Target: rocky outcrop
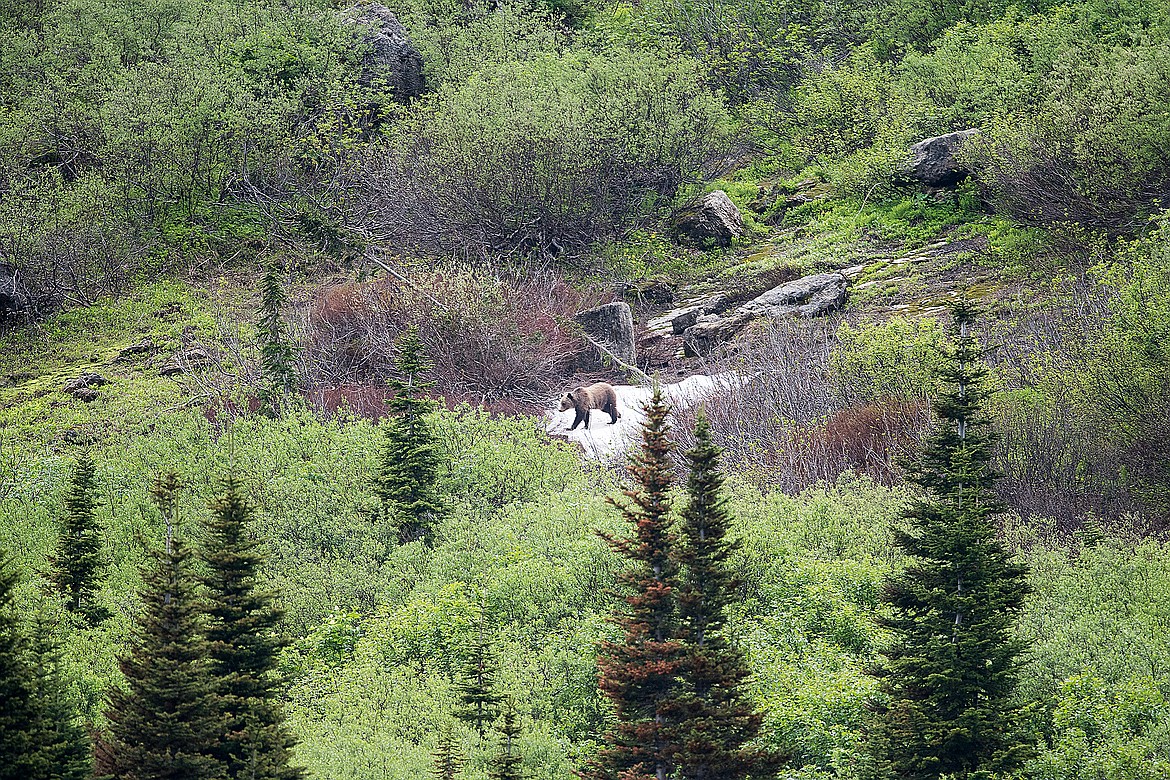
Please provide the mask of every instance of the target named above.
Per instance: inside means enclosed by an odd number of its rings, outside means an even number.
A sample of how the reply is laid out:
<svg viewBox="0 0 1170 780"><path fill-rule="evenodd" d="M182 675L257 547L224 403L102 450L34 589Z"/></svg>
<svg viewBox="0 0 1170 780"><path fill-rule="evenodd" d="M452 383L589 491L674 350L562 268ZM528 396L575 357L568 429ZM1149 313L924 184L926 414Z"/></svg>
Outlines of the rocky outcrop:
<svg viewBox="0 0 1170 780"><path fill-rule="evenodd" d="M403 103L421 95L425 89L425 82L422 56L412 42L405 28L390 9L378 2L354 8L354 20L367 26L369 31L364 40L370 47L363 60L360 81L365 87L377 82L387 83L392 89L396 100Z"/></svg>
<svg viewBox="0 0 1170 780"><path fill-rule="evenodd" d="M62 390L80 400L87 402L95 400L98 396L97 388L108 383L108 379L98 373L87 372L65 383Z"/></svg>
<svg viewBox="0 0 1170 780"><path fill-rule="evenodd" d="M932 187L946 187L959 183L971 173L958 160L956 156L963 143L980 134L978 129L969 129L919 141L911 147L906 172L907 178Z"/></svg>
<svg viewBox="0 0 1170 780"><path fill-rule="evenodd" d="M725 192L721 190L716 190L679 210L674 216L674 235L679 242L699 246L715 245L724 247L729 246L734 238L742 235L744 228L741 214Z"/></svg>
<svg viewBox="0 0 1170 780"><path fill-rule="evenodd" d="M616 302L603 305L574 315L574 319L581 327L587 338L596 345L600 345L597 356L598 363L602 364L606 362L607 355L603 354L603 349L618 360L630 366L636 366L636 343L632 310L628 303Z"/></svg>
<svg viewBox="0 0 1170 780"><path fill-rule="evenodd" d="M683 333L686 350L692 354L706 354L721 343L730 339L749 322L762 317L779 318L790 316L812 317L825 315L842 307L847 297L848 279L844 273L835 271L807 276L780 285L737 307L728 314L703 314L696 317L694 323L686 327Z"/></svg>

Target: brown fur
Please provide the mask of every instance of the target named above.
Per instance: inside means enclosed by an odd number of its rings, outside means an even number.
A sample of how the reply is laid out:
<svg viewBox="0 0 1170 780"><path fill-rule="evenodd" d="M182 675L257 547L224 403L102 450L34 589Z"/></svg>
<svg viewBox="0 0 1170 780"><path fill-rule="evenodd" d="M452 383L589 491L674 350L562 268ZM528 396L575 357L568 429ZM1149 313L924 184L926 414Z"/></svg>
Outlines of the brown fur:
<svg viewBox="0 0 1170 780"><path fill-rule="evenodd" d="M580 387L563 395L560 404L560 411L575 410L576 415L570 430L575 430L582 421L588 429L590 412L595 409L599 410L610 415L611 419L610 424L616 423L621 416L619 411L617 395L613 387L607 383L601 382L585 387Z"/></svg>

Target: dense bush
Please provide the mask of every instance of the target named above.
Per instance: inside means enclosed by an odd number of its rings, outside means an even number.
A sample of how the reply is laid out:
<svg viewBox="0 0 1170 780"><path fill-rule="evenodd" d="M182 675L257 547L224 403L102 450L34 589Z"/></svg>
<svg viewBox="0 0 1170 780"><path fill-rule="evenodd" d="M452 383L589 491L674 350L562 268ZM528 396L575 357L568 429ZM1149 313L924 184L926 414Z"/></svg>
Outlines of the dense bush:
<svg viewBox="0 0 1170 780"><path fill-rule="evenodd" d="M563 55L543 54L528 60L485 66L459 85L448 85L398 128L369 165L366 194L375 207L380 231L407 248L436 253L455 251L473 257L524 254L554 255L576 250L625 231L669 202L682 182L691 179L718 148L726 117L719 100L707 90L694 63L666 52L608 51L603 55L576 49Z"/></svg>
<svg viewBox="0 0 1170 780"><path fill-rule="evenodd" d="M230 204L241 181L287 167L358 132L365 116L359 108L378 99L357 82L355 26L345 26L328 5L306 0L279 8L208 0L183 0L162 4L77 1L28 5L0 15L0 208L0 257L22 269L33 298L44 306L91 302L99 293L120 293L148 269L155 272L220 250L227 257L240 251L239 241L257 236L255 221Z"/></svg>

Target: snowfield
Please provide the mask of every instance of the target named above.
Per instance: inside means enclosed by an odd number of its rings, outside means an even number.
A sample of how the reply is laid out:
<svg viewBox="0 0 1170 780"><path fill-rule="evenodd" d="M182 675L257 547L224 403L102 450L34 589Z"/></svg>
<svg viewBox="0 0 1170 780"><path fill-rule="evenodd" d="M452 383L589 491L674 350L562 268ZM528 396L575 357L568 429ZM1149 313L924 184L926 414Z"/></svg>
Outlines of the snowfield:
<svg viewBox="0 0 1170 780"><path fill-rule="evenodd" d="M639 440L643 420L642 405L651 397L652 389L646 386L615 385L621 417L616 424L611 424L609 415L599 410L594 410L590 415L588 429L581 425L574 431L569 431L576 413L571 409L562 413L555 408L546 412L547 430L550 435L564 437L579 444L587 457L600 459L623 455ZM678 408L687 408L720 391L728 390L742 380L736 373L730 372L713 376L695 375L674 384L663 385L663 390L671 404Z"/></svg>

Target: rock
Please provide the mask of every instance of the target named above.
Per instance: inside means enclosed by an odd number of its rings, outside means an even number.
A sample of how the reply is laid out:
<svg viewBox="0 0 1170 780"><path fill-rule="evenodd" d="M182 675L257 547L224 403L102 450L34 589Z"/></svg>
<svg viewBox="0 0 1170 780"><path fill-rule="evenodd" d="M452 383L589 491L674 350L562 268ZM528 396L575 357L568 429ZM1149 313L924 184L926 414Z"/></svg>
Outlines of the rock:
<svg viewBox="0 0 1170 780"><path fill-rule="evenodd" d="M744 228L741 214L724 191L717 190L706 195L699 200L679 210L674 217L674 234L680 242L702 246L712 244L727 247L734 238L742 235Z"/></svg>
<svg viewBox="0 0 1170 780"><path fill-rule="evenodd" d="M80 400L87 402L94 400L98 397L97 387L108 384L108 379L97 373L87 372L70 381L66 382L62 389L67 393Z"/></svg>
<svg viewBox="0 0 1170 780"><path fill-rule="evenodd" d="M204 367L212 363L212 357L207 350L195 343L187 348L173 354L170 359L158 369L161 376L168 377L187 373L191 370Z"/></svg>
<svg viewBox="0 0 1170 780"><path fill-rule="evenodd" d="M955 158L962 144L979 133L978 129L969 129L919 141L911 147L906 175L911 179L933 187L947 187L958 183L969 175L969 171Z"/></svg>
<svg viewBox="0 0 1170 780"><path fill-rule="evenodd" d="M29 297L25 288L20 282L18 269L8 263L0 263L0 322L17 316L27 311L29 307Z"/></svg>
<svg viewBox="0 0 1170 780"><path fill-rule="evenodd" d="M631 366L636 365L636 345L632 309L626 302L614 302L575 314L574 319L582 328L588 337L601 344L618 359ZM602 354L598 357L603 364L606 356Z"/></svg>
<svg viewBox="0 0 1170 780"><path fill-rule="evenodd" d="M790 316L812 317L825 315L840 308L847 298L848 278L842 272L827 272L803 277L780 285L741 305L725 316L717 314L702 314L684 331L684 342L688 353L694 355L706 354L721 343L730 339L749 322L762 317L779 318Z"/></svg>
<svg viewBox="0 0 1170 780"><path fill-rule="evenodd" d="M426 91L422 56L412 42L405 28L390 9L378 2L358 7L355 21L368 26L369 32L365 38L371 49L364 57L359 81L364 86L369 86L376 81L382 81L392 87L396 100L404 104Z"/></svg>
<svg viewBox="0 0 1170 780"><path fill-rule="evenodd" d="M794 314L804 317L821 316L837 309L845 302L848 281L841 272L830 272L803 277L780 285L737 308L734 313L741 316L747 314L752 318L763 316L777 318Z"/></svg>
<svg viewBox="0 0 1170 780"><path fill-rule="evenodd" d="M122 349L119 353L117 360L122 361L129 360L137 356L150 353L155 351L158 347L150 337L130 345Z"/></svg>

